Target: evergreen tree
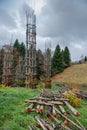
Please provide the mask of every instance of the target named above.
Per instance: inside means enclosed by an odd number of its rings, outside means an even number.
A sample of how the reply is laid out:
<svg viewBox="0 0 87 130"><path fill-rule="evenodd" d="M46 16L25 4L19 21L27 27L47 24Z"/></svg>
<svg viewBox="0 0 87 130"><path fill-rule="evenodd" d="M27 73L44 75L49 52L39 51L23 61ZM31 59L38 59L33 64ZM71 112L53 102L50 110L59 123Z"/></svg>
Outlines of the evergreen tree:
<svg viewBox="0 0 87 130"><path fill-rule="evenodd" d="M15 49L16 47L19 53L20 51L20 44L18 40L19 39L16 39L13 46Z"/></svg>
<svg viewBox="0 0 87 130"><path fill-rule="evenodd" d="M20 54L24 59L25 55L25 46L23 42L20 44Z"/></svg>
<svg viewBox="0 0 87 130"><path fill-rule="evenodd" d="M64 60L64 64L65 68L70 66L71 60L70 56L70 52L67 46L66 46L64 50L63 56Z"/></svg>
<svg viewBox="0 0 87 130"><path fill-rule="evenodd" d="M52 59L52 64L51 68L52 74L55 74L63 71L64 70L63 59L62 53L59 45L57 45Z"/></svg>
<svg viewBox="0 0 87 130"><path fill-rule="evenodd" d="M87 56L85 56L84 61L87 61Z"/></svg>
<svg viewBox="0 0 87 130"><path fill-rule="evenodd" d="M17 40L19 39L16 39L13 47L16 48L20 55L21 56L24 58L25 56L25 46L23 42L20 44L21 43Z"/></svg>

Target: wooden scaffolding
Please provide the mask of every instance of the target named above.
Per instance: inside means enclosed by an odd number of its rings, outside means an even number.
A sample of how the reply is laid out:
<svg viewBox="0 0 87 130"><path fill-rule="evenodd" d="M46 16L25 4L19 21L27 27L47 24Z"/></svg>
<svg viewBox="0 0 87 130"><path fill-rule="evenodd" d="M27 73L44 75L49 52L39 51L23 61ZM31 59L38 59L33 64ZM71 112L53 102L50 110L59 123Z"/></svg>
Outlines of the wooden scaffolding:
<svg viewBox="0 0 87 130"><path fill-rule="evenodd" d="M13 47L9 45L4 45L6 46L3 46L4 51L4 55L3 64L4 62L3 66L3 70L2 83L6 85L12 85L13 81L12 83L13 78L11 70L12 70L12 66L13 52Z"/></svg>
<svg viewBox="0 0 87 130"><path fill-rule="evenodd" d="M36 75L36 16L33 10L32 9L31 13L27 11L26 12L26 18L27 22L26 27L26 52L25 63L26 75L25 73L26 80L25 81L26 87L32 87L31 81L32 83L33 81L31 80L35 79Z"/></svg>

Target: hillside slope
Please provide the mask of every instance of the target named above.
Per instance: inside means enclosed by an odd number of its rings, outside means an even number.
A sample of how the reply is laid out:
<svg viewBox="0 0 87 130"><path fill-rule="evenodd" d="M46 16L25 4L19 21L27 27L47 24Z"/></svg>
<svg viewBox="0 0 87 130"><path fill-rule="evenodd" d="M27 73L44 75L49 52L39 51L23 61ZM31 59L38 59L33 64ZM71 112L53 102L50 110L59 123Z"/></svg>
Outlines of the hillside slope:
<svg viewBox="0 0 87 130"><path fill-rule="evenodd" d="M53 81L64 82L71 84L73 84L84 85L82 84L87 85L87 63L83 63L85 64L81 64L73 65L70 67L64 70L65 71L59 74L57 74L54 76L52 78Z"/></svg>

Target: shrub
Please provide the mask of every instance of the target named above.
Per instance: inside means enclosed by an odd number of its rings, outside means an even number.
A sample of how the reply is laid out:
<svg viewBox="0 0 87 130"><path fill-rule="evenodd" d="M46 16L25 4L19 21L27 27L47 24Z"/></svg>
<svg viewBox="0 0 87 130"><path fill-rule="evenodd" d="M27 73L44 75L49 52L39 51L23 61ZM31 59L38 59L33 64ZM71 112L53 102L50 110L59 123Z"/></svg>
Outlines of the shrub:
<svg viewBox="0 0 87 130"><path fill-rule="evenodd" d="M0 84L0 88L7 89L9 87L11 86L9 86L4 84Z"/></svg>
<svg viewBox="0 0 87 130"><path fill-rule="evenodd" d="M63 93L65 97L69 99L70 103L73 107L79 107L80 103L80 101L81 99L76 96L75 91L71 90L73 91L69 90L71 91L66 91Z"/></svg>

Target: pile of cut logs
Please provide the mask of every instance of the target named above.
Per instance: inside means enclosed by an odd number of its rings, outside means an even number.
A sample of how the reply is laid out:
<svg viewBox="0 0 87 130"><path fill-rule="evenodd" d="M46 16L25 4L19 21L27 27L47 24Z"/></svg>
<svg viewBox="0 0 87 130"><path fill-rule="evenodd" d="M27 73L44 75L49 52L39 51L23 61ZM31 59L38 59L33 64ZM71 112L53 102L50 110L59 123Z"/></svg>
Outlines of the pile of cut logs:
<svg viewBox="0 0 87 130"><path fill-rule="evenodd" d="M87 92L85 92L80 90L76 92L77 96L83 99L87 99Z"/></svg>
<svg viewBox="0 0 87 130"><path fill-rule="evenodd" d="M62 94L62 92L58 91L54 92L50 92L46 90L43 90L37 97L25 100L25 102L30 104L26 109L27 112L31 112L33 111L37 113L39 113L44 116L44 118L40 118L43 116L40 117L36 116L34 117L37 123L36 127L35 125L29 125L29 130L36 130L41 128L43 130L87 130L84 127L75 116L79 116L80 114L69 102L69 100L65 98Z"/></svg>

